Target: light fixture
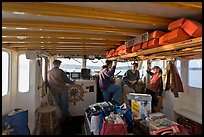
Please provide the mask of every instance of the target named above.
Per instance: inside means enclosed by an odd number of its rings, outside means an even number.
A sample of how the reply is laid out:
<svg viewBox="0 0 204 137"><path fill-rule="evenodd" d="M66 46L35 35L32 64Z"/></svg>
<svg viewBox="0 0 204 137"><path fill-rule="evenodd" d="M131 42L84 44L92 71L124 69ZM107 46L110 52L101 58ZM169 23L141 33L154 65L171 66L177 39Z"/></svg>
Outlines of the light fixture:
<svg viewBox="0 0 204 137"><path fill-rule="evenodd" d="M18 14L22 15L26 13L22 12L13 12L13 14Z"/></svg>
<svg viewBox="0 0 204 137"><path fill-rule="evenodd" d="M28 36L17 36L17 39L22 40L26 39Z"/></svg>
<svg viewBox="0 0 204 137"><path fill-rule="evenodd" d="M21 27L15 29L23 30L26 30L28 28L19 28Z"/></svg>

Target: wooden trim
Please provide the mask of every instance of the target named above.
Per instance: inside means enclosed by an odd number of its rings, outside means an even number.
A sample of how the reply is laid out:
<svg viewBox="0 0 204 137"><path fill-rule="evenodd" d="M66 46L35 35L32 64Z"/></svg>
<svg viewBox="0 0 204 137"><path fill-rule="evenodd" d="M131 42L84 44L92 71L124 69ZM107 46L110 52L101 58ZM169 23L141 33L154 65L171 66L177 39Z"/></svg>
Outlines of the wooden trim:
<svg viewBox="0 0 204 137"><path fill-rule="evenodd" d="M32 29L55 30L73 30L91 32L98 32L113 33L125 35L135 35L142 34L148 31L152 31L151 30L145 29L134 28L122 27L111 26L103 25L90 24L80 23L60 22L47 21L33 20L11 20L6 19L2 20L2 27L11 28L27 28Z"/></svg>
<svg viewBox="0 0 204 137"><path fill-rule="evenodd" d="M173 19L166 18L162 17L149 15L143 14L128 13L128 12L115 11L106 9L102 9L83 7L71 5L53 4L49 3L29 2L20 2L22 3L14 2L2 2L2 11L17 12L22 12L36 15L45 16L52 16L71 17L78 18L91 19L104 20L122 22L133 23L146 24L156 26L167 26L169 22L173 22Z"/></svg>
<svg viewBox="0 0 204 137"><path fill-rule="evenodd" d="M52 43L64 42L65 45L66 44L70 44L75 43L75 44L79 43L77 44L83 43L92 44L94 43L101 44L105 43L103 44L116 45L120 45L125 43L123 42L111 40L99 40L83 39L67 39L51 38L43 38L29 37L25 39L21 40L15 37L2 37L2 43L14 43L23 42L21 41L28 43L38 43L43 42L48 43L48 42ZM62 44L64 44L62 43L60 43Z"/></svg>
<svg viewBox="0 0 204 137"><path fill-rule="evenodd" d="M124 41L129 40L133 37L127 36L110 35L98 34L91 34L85 33L69 32L60 32L44 31L39 31L19 30L18 31L14 30L4 30L3 28L2 32L2 36L13 37L21 36L36 37L53 37L57 38L61 37L72 38L84 38L91 39L95 38L95 39L112 40L117 40Z"/></svg>
<svg viewBox="0 0 204 137"><path fill-rule="evenodd" d="M93 47L102 48L100 47L105 48L112 48L117 47L117 45L113 45L103 44L104 45L96 44L52 44L42 43L38 44L24 43L20 44L22 43L16 43L14 44L10 43L6 46L9 47L38 47L36 48L41 47ZM3 44L4 47L6 44Z"/></svg>
<svg viewBox="0 0 204 137"><path fill-rule="evenodd" d="M202 11L202 2L152 2L153 4L157 4L169 6L183 9L188 9L198 11Z"/></svg>

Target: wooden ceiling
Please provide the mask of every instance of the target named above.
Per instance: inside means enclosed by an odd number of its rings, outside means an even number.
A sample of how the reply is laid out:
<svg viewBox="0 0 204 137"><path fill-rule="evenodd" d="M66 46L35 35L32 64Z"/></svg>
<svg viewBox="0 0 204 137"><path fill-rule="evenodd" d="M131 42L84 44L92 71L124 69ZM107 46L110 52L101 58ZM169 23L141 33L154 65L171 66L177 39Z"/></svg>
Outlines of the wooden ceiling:
<svg viewBox="0 0 204 137"><path fill-rule="evenodd" d="M151 32L157 29L167 31L167 25L172 21L179 18L184 17L198 21L202 20L202 2L102 2L52 2L2 2L2 44L4 48L15 50L39 50L54 55L58 54L67 56L84 55L105 55L106 51L117 47L139 34L146 32Z"/></svg>

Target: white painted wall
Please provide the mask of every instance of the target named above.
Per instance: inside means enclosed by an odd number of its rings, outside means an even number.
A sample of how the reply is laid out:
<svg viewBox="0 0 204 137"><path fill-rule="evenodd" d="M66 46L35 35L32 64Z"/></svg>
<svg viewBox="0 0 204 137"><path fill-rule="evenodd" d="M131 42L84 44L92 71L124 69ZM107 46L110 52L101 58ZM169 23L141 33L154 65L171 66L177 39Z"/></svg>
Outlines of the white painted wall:
<svg viewBox="0 0 204 137"><path fill-rule="evenodd" d="M17 86L18 66L17 62L18 60L18 53L14 51L12 51L11 54L11 60L12 58L11 65L11 77L10 90L8 94L2 97L2 115L6 114L12 111L16 108L21 108L26 110L27 109L29 114L28 121L29 127L32 135L35 123L35 112L36 108L40 106L40 90L39 92L37 88L39 85L41 76L39 72L38 64L37 64L36 60L31 60L30 63L30 88L28 92L24 93L18 92Z"/></svg>
<svg viewBox="0 0 204 137"><path fill-rule="evenodd" d="M184 91L184 92L179 93L179 98L175 98L172 92L170 91L165 91L163 95L164 96L163 105L163 112L168 119L174 120L175 118L174 110L177 109L185 109L193 112L197 114L202 115L202 89L189 87L188 84L188 60L181 59L181 77L183 83Z"/></svg>

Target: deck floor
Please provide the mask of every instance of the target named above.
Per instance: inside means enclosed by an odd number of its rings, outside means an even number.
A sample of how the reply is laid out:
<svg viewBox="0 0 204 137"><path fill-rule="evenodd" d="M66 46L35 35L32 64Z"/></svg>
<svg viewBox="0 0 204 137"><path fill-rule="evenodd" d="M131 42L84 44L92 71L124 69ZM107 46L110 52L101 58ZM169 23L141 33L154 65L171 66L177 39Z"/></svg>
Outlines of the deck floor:
<svg viewBox="0 0 204 137"><path fill-rule="evenodd" d="M61 131L61 135L82 135L86 134L84 132L84 128L83 123L84 125L84 118L85 120L84 116L75 116L77 117L72 117L67 120L64 125L62 125Z"/></svg>

